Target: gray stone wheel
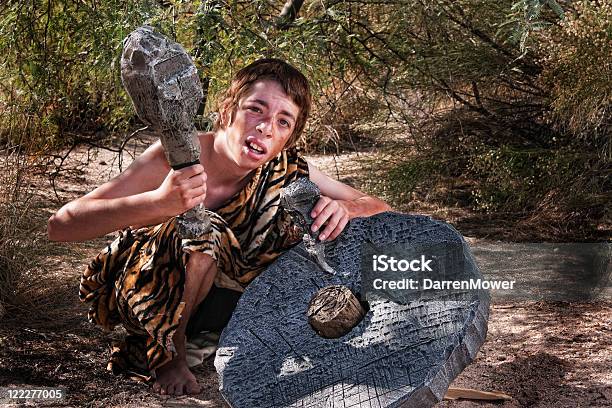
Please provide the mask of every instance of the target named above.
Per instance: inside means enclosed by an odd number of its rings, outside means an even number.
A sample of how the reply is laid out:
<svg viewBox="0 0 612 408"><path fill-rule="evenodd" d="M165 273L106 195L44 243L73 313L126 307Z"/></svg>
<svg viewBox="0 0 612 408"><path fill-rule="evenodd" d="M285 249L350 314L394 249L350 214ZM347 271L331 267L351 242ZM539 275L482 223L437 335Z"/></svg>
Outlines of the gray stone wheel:
<svg viewBox="0 0 612 408"><path fill-rule="evenodd" d="M369 300L369 309L362 321L347 334L339 338L327 339L317 335L308 322L307 310L310 300L321 288L332 285L346 286L357 294L361 293L360 259L363 244L368 242L381 246L402 242L421 243L458 243L462 244L469 277L481 278L466 243L458 232L447 224L427 217L386 213L353 220L342 235L324 249L327 262L339 273L333 275L323 271L301 244L285 254L249 285L221 337L215 361L220 381L220 392L233 408L308 407L429 407L440 401L453 380L473 359L486 337L489 303L489 295L484 292L471 292L461 297L447 294L433 299L412 301L402 304L378 297Z"/></svg>

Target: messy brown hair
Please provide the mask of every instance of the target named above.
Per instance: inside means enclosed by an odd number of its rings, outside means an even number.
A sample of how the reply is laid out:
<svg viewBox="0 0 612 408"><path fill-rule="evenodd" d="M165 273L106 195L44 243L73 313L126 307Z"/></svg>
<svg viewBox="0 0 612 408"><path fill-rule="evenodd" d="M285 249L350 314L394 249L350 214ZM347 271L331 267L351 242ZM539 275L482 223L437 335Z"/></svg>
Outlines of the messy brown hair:
<svg viewBox="0 0 612 408"><path fill-rule="evenodd" d="M214 130L223 129L232 122L224 123L224 113L231 112L230 118L234 117L239 100L249 92L255 82L262 80L271 80L277 82L296 105L300 108L293 132L286 144L287 148L293 146L302 134L311 106L311 96L308 81L302 73L288 63L279 59L265 58L256 61L238 71L232 80L230 86L221 98L217 108L218 116L215 123Z"/></svg>

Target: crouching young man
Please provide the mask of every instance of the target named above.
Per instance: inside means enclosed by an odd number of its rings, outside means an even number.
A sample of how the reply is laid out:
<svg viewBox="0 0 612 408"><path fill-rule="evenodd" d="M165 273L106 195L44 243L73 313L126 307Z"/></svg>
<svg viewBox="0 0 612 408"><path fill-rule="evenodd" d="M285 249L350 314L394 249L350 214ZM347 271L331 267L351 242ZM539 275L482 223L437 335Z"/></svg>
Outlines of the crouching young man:
<svg viewBox="0 0 612 408"><path fill-rule="evenodd" d="M309 177L320 188L322 196L313 210L314 230L321 229L320 240L333 240L339 235L351 218L372 215L390 209L387 204L328 177L303 159L294 147L304 128L311 104L308 82L298 70L281 60L261 59L243 68L237 73L219 106L219 116L213 132L198 134L201 147L200 163L180 170L172 170L167 162L160 141L154 143L121 174L87 194L65 205L48 220L48 233L51 240L64 241L86 240L119 230L121 235L93 260L81 278L80 299L91 304L89 320L109 330L121 323L129 333L122 345L113 350L109 366L115 372L125 372L148 380L155 378L153 387L158 393L177 395L200 392L200 387L187 365L185 354L186 335L205 329L220 330L227 322L240 294L246 286L282 253L298 243L300 239L287 213L278 205L280 189L300 177ZM211 232L197 239L180 239L175 232L175 216L201 203L205 204L213 226Z"/></svg>

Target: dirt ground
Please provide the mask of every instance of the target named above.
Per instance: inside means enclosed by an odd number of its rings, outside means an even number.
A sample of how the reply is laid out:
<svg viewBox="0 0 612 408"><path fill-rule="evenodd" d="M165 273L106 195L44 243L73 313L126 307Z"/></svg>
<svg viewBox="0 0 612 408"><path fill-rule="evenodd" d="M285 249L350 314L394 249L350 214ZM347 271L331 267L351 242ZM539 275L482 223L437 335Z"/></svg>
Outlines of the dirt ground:
<svg viewBox="0 0 612 408"><path fill-rule="evenodd" d="M0 324L0 387L57 387L65 389L66 399L43 406L134 407L165 407L184 406L215 407L226 406L218 389L218 382L212 358L194 370L204 389L200 395L171 398L154 395L146 385L113 375L105 369L111 340L121 337L122 332L104 333L87 322L87 308L78 301L78 283L80 274L90 260L113 236L109 236L84 243L54 243L50 254L41 254L40 268L30 272L29 280L39 287L44 297L25 314L9 309ZM454 382L451 386L490 391L500 391L511 396L512 400L503 402L447 401L440 403L439 407L601 407L612 406L612 303L492 302L488 336L476 359ZM105 151L89 151L89 165L81 168L77 164L87 158L87 152L81 148L80 153L64 163L74 170L55 179L55 191L45 176L33 181L49 214L65 202L89 191L119 171L115 154ZM360 186L355 157L349 155L334 159L313 156L312 161L329 174ZM149 141L132 145L133 152L138 154ZM125 157L123 169L131 159Z"/></svg>

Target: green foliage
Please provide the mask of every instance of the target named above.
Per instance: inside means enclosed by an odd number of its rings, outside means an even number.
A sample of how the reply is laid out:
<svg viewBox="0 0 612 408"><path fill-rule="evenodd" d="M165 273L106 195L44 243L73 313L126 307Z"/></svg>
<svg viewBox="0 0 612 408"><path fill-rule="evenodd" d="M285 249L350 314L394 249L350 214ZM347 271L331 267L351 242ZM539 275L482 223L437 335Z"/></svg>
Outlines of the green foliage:
<svg viewBox="0 0 612 408"><path fill-rule="evenodd" d="M480 181L473 192L476 204L479 208L490 211L532 211L537 203L541 202L552 189L562 186L569 187L576 178L584 174L588 156L569 147L554 149L527 149L504 145L497 148L486 147L477 154L471 157L470 164L468 168L470 176Z"/></svg>
<svg viewBox="0 0 612 408"><path fill-rule="evenodd" d="M596 131L606 131L605 127L609 126L612 98L612 1L597 2L581 1L575 4L576 12L568 15L567 19L551 33L551 41L542 46L543 50L547 54L545 71L543 77L551 91L551 103L556 119L559 123L567 126L569 130L577 134L587 134Z"/></svg>
<svg viewBox="0 0 612 408"><path fill-rule="evenodd" d="M417 154L390 174L391 188L403 196L439 175L471 178L474 199L470 204L483 211L527 211L550 208L573 214L592 204L596 207L607 186L601 177L611 156L609 116L612 87L611 61L612 5L611 0L570 2L566 0L393 0L389 1L367 0L306 2L295 21L285 27L275 24L284 2L257 0L248 2L223 0L121 2L114 0L76 2L32 0L8 3L0 15L0 50L5 57L0 66L0 141L20 144L24 139L37 141L38 147L67 145L71 135L90 135L99 129L123 131L134 124L133 111L119 81L118 62L122 40L134 27L147 23L183 44L197 64L207 95L206 111L210 112L236 70L259 57L281 57L301 69L312 82L315 107L307 132L306 146L311 149L354 144L359 128L389 125L406 128L419 147ZM438 137L446 119L455 116L459 125L446 133L454 142Z"/></svg>
<svg viewBox="0 0 612 408"><path fill-rule="evenodd" d="M532 32L543 30L548 28L552 25L554 20L546 20L542 13L548 8L557 15L555 16L563 19L565 15L563 8L554 0L519 0L512 5L511 10L508 16L509 18L505 24L511 28L507 38L514 44L519 44L519 48L523 53L527 51L528 47L528 41Z"/></svg>
<svg viewBox="0 0 612 408"><path fill-rule="evenodd" d="M36 147L40 149L65 143L65 133L105 128L111 130L122 127L130 117L128 106L117 72L121 41L132 29L146 18L151 8L150 2L91 1L79 2L33 0L25 2L14 1L5 5L0 17L0 53L4 56L0 69L0 141L18 143L24 139L37 141Z"/></svg>
<svg viewBox="0 0 612 408"><path fill-rule="evenodd" d="M529 201L529 197L536 178L534 163L535 152L525 152L506 146L494 149L485 147L471 158L469 169L476 179L481 181L473 192L477 206L486 210L498 210L502 208L514 210ZM512 200L512 208L507 204Z"/></svg>
<svg viewBox="0 0 612 408"><path fill-rule="evenodd" d="M441 164L425 156L424 158L412 158L398 164L391 169L388 174L388 183L392 191L401 192L403 198L408 198L410 193L414 192L416 188L427 184L431 184L431 179L436 169Z"/></svg>

